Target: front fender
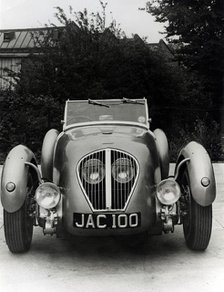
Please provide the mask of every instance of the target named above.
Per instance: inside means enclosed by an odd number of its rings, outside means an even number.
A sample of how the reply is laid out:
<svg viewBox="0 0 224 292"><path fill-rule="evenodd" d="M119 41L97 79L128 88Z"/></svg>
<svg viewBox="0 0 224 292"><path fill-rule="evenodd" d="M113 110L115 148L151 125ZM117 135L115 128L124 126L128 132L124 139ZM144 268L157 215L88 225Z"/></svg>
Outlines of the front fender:
<svg viewBox="0 0 224 292"><path fill-rule="evenodd" d="M169 173L169 148L167 138L164 132L160 129L155 129L154 132L156 139L157 152L158 152L159 159L161 171L161 178L162 180L167 178Z"/></svg>
<svg viewBox="0 0 224 292"><path fill-rule="evenodd" d="M188 158L190 159L186 164L182 166L178 176L181 180L181 174L183 173L184 167L187 167L190 183L191 192L194 199L198 204L204 207L212 204L215 199L216 195L216 188L214 172L212 164L209 156L207 152L204 147L200 144L196 142L192 141L193 142L188 143L186 147L182 149L178 157L178 159L175 172L176 172L179 163L184 159ZM210 184L206 187L202 186L201 180L205 177L209 178Z"/></svg>
<svg viewBox="0 0 224 292"><path fill-rule="evenodd" d="M27 162L31 162L36 165L37 165L35 157L32 151L27 147L22 145L18 145L11 150L8 155L4 164L2 172L1 185L1 200L3 207L7 212L11 213L15 212L21 208L24 203L26 197L28 176L29 167L24 164ZM7 191L6 186L8 182L14 183L16 187L14 191L10 192Z"/></svg>
<svg viewBox="0 0 224 292"><path fill-rule="evenodd" d="M41 155L41 170L43 178L48 180L51 181L52 181L53 177L53 159L54 149L59 132L57 130L53 129L50 129L46 134L43 141Z"/></svg>

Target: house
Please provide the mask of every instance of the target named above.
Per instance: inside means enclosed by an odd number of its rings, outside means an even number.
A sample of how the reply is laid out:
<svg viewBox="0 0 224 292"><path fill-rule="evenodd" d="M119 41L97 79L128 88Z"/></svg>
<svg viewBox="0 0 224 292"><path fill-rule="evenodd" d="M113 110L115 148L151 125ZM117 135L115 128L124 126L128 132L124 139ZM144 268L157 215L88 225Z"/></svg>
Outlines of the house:
<svg viewBox="0 0 224 292"><path fill-rule="evenodd" d="M0 90L4 90L13 87L14 81L14 73L20 72L23 60L31 54L37 54L41 53L41 49L40 42L50 33L54 40L57 40L60 36L61 32L63 31L63 27L43 27L45 28L24 29L0 30ZM170 61L173 59L174 55L172 51L166 43L162 40L160 40L159 43L153 44L147 44L148 48L153 51L158 50L162 52L166 56L168 61ZM144 42L137 34L133 37L140 39L138 40Z"/></svg>
<svg viewBox="0 0 224 292"><path fill-rule="evenodd" d="M13 86L13 81L12 72L18 73L21 69L21 66L23 59L28 57L31 53L34 54L40 53L40 43L49 32L49 31L53 33L53 38L56 39L58 38L60 33L61 27L56 28L52 28L44 27L45 28L27 29L1 30L0 31L0 90L3 89L3 90Z"/></svg>

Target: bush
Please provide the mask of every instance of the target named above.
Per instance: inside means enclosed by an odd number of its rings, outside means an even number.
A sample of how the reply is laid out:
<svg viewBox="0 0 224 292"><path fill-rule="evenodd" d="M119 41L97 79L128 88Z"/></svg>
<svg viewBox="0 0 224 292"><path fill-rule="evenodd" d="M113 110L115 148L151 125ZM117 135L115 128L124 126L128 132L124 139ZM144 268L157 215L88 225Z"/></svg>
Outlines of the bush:
<svg viewBox="0 0 224 292"><path fill-rule="evenodd" d="M4 94L4 101L1 109L0 128L0 141L1 139L0 150L1 155L0 158L2 162L10 149L19 144L22 144L27 146L34 151L38 158L39 156L43 138L47 130L53 127L58 128L60 125L60 120L62 116L62 106L49 96L38 96L38 97L30 95L21 96L14 92L8 92Z"/></svg>
<svg viewBox="0 0 224 292"><path fill-rule="evenodd" d="M185 127L180 127L174 131L172 135L169 137L170 153L171 162L175 162L179 153L181 149L185 146L191 141L195 141L201 144L208 152L210 156L212 161L219 161L224 159L224 154L221 141L220 132L220 125L213 120L207 120L198 119L194 122L194 126L193 130L189 129L189 125Z"/></svg>

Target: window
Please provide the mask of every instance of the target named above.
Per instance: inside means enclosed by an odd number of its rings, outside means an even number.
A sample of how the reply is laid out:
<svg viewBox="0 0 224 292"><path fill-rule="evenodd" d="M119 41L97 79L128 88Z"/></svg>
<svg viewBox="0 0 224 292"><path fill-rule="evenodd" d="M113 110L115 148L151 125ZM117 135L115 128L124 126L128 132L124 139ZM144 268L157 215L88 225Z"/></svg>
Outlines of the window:
<svg viewBox="0 0 224 292"><path fill-rule="evenodd" d="M4 35L4 42L9 42L15 38L15 32L5 32Z"/></svg>

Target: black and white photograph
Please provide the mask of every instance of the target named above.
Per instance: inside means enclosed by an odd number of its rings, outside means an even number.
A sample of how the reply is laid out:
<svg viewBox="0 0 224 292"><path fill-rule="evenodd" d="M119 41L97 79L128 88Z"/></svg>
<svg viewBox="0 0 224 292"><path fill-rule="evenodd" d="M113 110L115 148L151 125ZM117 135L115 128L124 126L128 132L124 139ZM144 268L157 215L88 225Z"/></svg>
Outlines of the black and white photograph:
<svg viewBox="0 0 224 292"><path fill-rule="evenodd" d="M0 291L5 292L116 292L199 292L222 292L224 288L224 218L224 1L219 0L0 0L0 223Z"/></svg>

